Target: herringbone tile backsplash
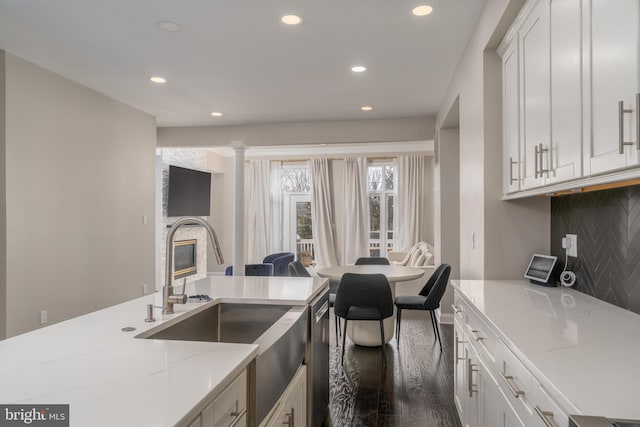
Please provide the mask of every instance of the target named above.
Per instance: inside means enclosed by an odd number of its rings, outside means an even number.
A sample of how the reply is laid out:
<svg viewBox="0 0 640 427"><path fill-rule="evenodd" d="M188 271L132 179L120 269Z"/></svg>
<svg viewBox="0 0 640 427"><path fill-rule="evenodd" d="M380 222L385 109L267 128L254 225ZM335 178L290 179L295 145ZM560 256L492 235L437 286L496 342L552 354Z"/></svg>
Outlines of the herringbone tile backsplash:
<svg viewBox="0 0 640 427"><path fill-rule="evenodd" d="M560 240L568 233L578 235L578 258L570 257L568 269L574 271L577 277L575 289L621 307L640 314L640 186L629 187L552 198L551 204L551 252L564 265L565 253Z"/></svg>

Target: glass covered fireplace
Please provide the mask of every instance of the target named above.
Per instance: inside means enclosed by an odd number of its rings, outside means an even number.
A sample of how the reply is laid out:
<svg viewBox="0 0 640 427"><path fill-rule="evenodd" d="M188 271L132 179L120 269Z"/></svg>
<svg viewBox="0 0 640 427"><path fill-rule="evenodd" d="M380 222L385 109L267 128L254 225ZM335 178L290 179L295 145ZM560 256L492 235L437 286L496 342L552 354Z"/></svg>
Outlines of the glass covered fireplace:
<svg viewBox="0 0 640 427"><path fill-rule="evenodd" d="M197 254L196 247L197 243L196 239L192 239L188 240L174 241L174 279L182 278L196 274L197 270L196 261L197 263Z"/></svg>

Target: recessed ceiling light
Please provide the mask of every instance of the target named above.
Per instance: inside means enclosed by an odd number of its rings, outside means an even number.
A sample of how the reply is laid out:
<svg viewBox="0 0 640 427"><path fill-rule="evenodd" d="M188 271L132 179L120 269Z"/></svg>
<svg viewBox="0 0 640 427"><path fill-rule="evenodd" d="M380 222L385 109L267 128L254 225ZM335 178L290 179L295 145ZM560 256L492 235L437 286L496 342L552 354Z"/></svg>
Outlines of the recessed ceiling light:
<svg viewBox="0 0 640 427"><path fill-rule="evenodd" d="M366 67L364 66L355 66L350 69L354 72L359 73L366 71Z"/></svg>
<svg viewBox="0 0 640 427"><path fill-rule="evenodd" d="M412 12L414 15L419 16L423 16L428 15L432 13L433 9L431 6L425 5L421 5L416 7L415 7Z"/></svg>
<svg viewBox="0 0 640 427"><path fill-rule="evenodd" d="M363 111L369 111L373 110L373 107L371 106L362 106L361 109Z"/></svg>
<svg viewBox="0 0 640 427"><path fill-rule="evenodd" d="M151 77L150 80L155 83L165 83L166 81L167 80L162 77L157 76Z"/></svg>
<svg viewBox="0 0 640 427"><path fill-rule="evenodd" d="M222 115L222 113L220 112L211 112L211 116L216 117L221 117Z"/></svg>
<svg viewBox="0 0 640 427"><path fill-rule="evenodd" d="M298 25L302 23L302 19L300 16L294 15L286 15L281 18L282 22L288 25Z"/></svg>
<svg viewBox="0 0 640 427"><path fill-rule="evenodd" d="M171 21L158 21L157 23L156 21L156 26L161 29L170 32L176 32L180 30L181 29L180 25L175 22Z"/></svg>

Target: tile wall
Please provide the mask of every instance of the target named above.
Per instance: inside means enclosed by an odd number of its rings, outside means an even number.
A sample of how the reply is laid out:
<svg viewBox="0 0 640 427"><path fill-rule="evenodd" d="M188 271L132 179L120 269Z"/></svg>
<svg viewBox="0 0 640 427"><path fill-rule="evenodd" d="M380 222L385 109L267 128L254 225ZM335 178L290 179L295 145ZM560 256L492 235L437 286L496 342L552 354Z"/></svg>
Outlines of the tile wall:
<svg viewBox="0 0 640 427"><path fill-rule="evenodd" d="M640 185L622 188L556 197L551 200L551 251L564 266L565 254L561 244L562 237L568 233L578 235L578 258L569 257L569 270L575 271L577 278L575 289L636 313L640 313Z"/></svg>

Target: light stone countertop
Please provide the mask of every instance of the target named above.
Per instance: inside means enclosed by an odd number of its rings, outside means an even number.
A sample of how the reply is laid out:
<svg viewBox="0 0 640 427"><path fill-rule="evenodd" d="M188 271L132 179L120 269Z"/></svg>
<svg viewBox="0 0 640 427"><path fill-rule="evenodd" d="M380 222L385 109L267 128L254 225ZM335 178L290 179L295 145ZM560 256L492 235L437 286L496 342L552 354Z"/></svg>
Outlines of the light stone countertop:
<svg viewBox="0 0 640 427"><path fill-rule="evenodd" d="M582 415L595 415L613 418L640 419L640 402L638 391L640 384L640 315L633 313L571 289L543 287L523 281L456 280L452 284L476 310L486 317L508 347L520 358L555 399Z"/></svg>
<svg viewBox="0 0 640 427"><path fill-rule="evenodd" d="M175 305L176 314L162 315L159 309L154 310L156 322L144 323L147 303L161 306L162 295L158 292L21 335L0 341L0 404L70 404L70 425L74 427L97 426L166 426L183 425L197 415L211 399L224 389L258 354L258 345L138 339L136 335L202 306L219 302L232 302L303 305L309 302L329 285L326 279L314 278L212 276L187 285L187 295L206 294L213 298L211 302ZM135 332L122 332L122 327L135 327Z"/></svg>

